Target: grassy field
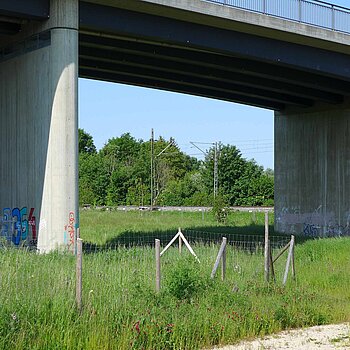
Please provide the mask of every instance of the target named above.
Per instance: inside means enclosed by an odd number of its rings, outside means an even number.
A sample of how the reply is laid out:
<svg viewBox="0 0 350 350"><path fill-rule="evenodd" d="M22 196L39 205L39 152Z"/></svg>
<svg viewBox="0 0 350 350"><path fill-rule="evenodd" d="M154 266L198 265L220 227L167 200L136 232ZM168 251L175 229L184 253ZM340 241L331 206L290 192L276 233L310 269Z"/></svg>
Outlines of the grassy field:
<svg viewBox="0 0 350 350"><path fill-rule="evenodd" d="M197 244L193 247L201 262L197 263L185 249L180 257L176 247L169 249L162 258L162 288L159 294L155 293L154 266L154 250L151 246L97 250L84 255L83 266L83 310L81 314L75 309L75 259L72 255L54 253L43 255L14 250L0 251L0 349L209 349L212 345L233 343L243 338L272 333L282 329L345 321L350 321L350 277L350 238L305 241L296 246L296 281L289 279L286 287L280 287L285 260L281 260L277 266L277 283L266 285L263 280L263 259L261 254L239 251L232 246L227 249L227 277L223 283L218 277L211 281L209 276L219 248L218 244ZM201 213L114 213L87 211L81 214L81 231L83 239L99 247L112 242L117 242L118 236L131 237L131 230L137 235L159 236L169 231L176 233L177 227L215 232L250 234L264 233L263 214L257 215L257 222L253 225L251 213L233 213L225 226L217 226L214 220L206 213L203 221Z"/></svg>
<svg viewBox="0 0 350 350"><path fill-rule="evenodd" d="M185 212L181 211L173 212L165 212L157 211L153 212L145 211L103 211L87 210L81 212L80 220L81 232L81 236L85 242L92 242L99 245L112 244L119 238L141 235L143 237L147 236L158 238L165 234L175 234L178 228L209 232L216 232L238 234L264 234L264 213L234 212L230 213L225 224L218 225L211 212ZM273 234L273 213L269 218L269 222L271 234Z"/></svg>

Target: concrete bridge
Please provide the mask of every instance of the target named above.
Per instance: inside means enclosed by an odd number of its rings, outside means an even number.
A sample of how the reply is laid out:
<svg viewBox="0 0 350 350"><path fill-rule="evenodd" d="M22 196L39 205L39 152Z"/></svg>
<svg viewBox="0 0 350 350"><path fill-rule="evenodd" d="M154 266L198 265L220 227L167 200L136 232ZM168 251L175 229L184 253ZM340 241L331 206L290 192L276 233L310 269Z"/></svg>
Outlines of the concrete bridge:
<svg viewBox="0 0 350 350"><path fill-rule="evenodd" d="M42 253L61 246L74 251L79 220L78 205L78 133L78 76L180 92L263 107L275 110L275 227L277 231L315 236L350 234L350 198L350 11L318 1L296 0L255 0L248 8L245 2L233 0L84 0L0 0L0 212L6 222L15 221L15 230L9 239L16 245L36 245ZM2 236L9 235L6 226Z"/></svg>

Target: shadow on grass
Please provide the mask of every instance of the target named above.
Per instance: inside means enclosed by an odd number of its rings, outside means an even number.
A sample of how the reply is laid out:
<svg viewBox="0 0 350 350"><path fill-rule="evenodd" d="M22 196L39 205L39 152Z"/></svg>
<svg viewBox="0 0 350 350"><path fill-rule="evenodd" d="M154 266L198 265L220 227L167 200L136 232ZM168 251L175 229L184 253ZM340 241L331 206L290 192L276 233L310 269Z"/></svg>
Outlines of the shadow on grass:
<svg viewBox="0 0 350 350"><path fill-rule="evenodd" d="M223 237L227 237L227 243L242 249L248 250L252 252L263 249L264 243L264 225L253 225L241 226L207 226L182 229L182 232L190 244L220 244ZM162 247L170 242L173 237L177 234L177 230L156 230L148 232L138 231L139 232L129 231L124 231L117 236L106 241L106 243L101 245L90 242L83 242L83 248L85 253L90 253L115 249L122 247L137 247L144 246L153 247L155 244L155 239L160 239ZM272 225L269 228L269 237L272 249L279 248L285 245L290 240L290 236L283 234L276 234ZM174 242L175 246L178 243Z"/></svg>

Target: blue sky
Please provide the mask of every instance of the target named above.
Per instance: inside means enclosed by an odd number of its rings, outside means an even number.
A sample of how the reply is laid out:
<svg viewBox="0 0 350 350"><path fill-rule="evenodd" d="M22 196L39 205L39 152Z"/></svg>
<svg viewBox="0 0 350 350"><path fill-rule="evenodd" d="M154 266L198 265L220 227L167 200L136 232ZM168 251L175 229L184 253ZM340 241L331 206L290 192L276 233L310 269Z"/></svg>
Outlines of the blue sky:
<svg viewBox="0 0 350 350"><path fill-rule="evenodd" d="M202 159L204 155L191 145L189 141L200 142L219 142L236 145L242 152L243 156L248 159L254 159L265 168L273 168L273 111L227 102L156 90L90 80L79 79L79 125L93 136L96 145L99 150L109 138L116 137L126 132L130 132L135 138L146 140L150 138L151 129L154 128L156 138L160 135L168 139L174 137L181 149L186 153ZM350 0L339 0L331 2L343 6L350 6ZM211 146L199 145L203 148Z"/></svg>

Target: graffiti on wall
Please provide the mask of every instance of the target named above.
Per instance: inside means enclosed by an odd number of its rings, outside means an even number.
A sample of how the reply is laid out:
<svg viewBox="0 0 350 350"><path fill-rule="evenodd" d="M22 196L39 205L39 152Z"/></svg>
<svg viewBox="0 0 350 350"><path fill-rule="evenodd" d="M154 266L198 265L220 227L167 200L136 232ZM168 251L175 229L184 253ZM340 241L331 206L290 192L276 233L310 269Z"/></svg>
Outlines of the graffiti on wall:
<svg viewBox="0 0 350 350"><path fill-rule="evenodd" d="M4 208L2 212L1 229L0 234L1 238L5 239L8 243L12 243L16 246L37 246L37 233L36 218L34 214L36 208L30 208L29 213L27 207L20 208Z"/></svg>
<svg viewBox="0 0 350 350"><path fill-rule="evenodd" d="M67 246L69 251L74 251L75 247L76 233L76 222L75 215L73 211L72 211L69 213L68 224L65 225L64 232L64 241Z"/></svg>
<svg viewBox="0 0 350 350"><path fill-rule="evenodd" d="M306 213L301 213L300 207L282 208L280 215L277 217L277 221L280 231L301 234L311 237L320 237L324 236L329 237L337 237L345 235L350 235L350 230L349 217L346 218L346 224L340 224L336 218L334 213L322 213L322 204L312 212Z"/></svg>

